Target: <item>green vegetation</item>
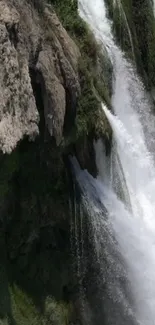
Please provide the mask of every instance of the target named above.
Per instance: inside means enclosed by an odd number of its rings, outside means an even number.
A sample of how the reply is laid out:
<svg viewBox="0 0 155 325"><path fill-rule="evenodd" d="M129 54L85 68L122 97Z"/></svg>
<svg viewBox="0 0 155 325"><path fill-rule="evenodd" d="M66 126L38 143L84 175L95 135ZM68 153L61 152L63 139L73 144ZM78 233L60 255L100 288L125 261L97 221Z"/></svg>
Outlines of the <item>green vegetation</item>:
<svg viewBox="0 0 155 325"><path fill-rule="evenodd" d="M113 22L114 33L119 44L126 53L129 58L135 61L138 71L144 79L146 86L151 88L155 83L155 25L155 21L153 11L153 7L151 1L143 0L133 1L129 0L115 1L114 5L112 0L106 0L108 8L109 15ZM131 36L130 38L129 32L130 30ZM127 25L129 28L128 30Z"/></svg>
<svg viewBox="0 0 155 325"><path fill-rule="evenodd" d="M46 299L45 306L45 323L46 325L50 324L63 325L68 325L71 317L72 311L72 305L71 303L57 302L53 299L49 297Z"/></svg>
<svg viewBox="0 0 155 325"><path fill-rule="evenodd" d="M128 15L126 15L126 11L123 6L122 1L117 1L106 0L107 2L109 15L113 22L113 32L115 36L117 41L123 50L123 51L127 52L127 55L131 58L129 59L134 59L134 53L132 53L136 50L133 47L132 41L130 38L128 27L129 26L128 19ZM129 8L126 10L129 10L130 6Z"/></svg>
<svg viewBox="0 0 155 325"><path fill-rule="evenodd" d="M148 86L152 87L155 83L155 21L153 11L153 6L151 1L144 0L142 1L138 0L132 4L133 15L133 19L135 24L135 28L138 42L138 45L141 57L141 60L143 67L148 79Z"/></svg>
<svg viewBox="0 0 155 325"><path fill-rule="evenodd" d="M111 65L108 59L106 51L101 53L101 47L97 44L93 35L85 22L80 17L78 14L77 4L77 0L51 0L50 2L54 7L63 25L72 38L73 38L80 50L81 54L79 61L79 77L81 88L81 94L79 98L77 107L76 130L72 130L72 134L69 137L75 140L85 134L94 133L94 136L107 135L111 133L110 127L103 112L101 111L100 106L101 100L110 106L111 86L111 76L112 70Z"/></svg>
<svg viewBox="0 0 155 325"><path fill-rule="evenodd" d="M36 250L34 251L25 239L21 237L22 234L20 233L20 243L23 247L22 250L19 246L18 236L17 225L14 220L12 220L14 225L11 229L12 238L11 239L8 233L7 241L12 241L6 245L5 235L1 233L0 244L1 251L0 260L0 325L68 325L72 315L72 305L67 296L65 302L61 292L66 275L66 267L65 263L68 263L64 247L61 253L60 245L65 246L61 241L62 240L56 232L59 230L55 228L53 232L48 229L47 233L44 229L44 238L42 233L39 240L43 250L35 256ZM53 238L54 233L58 242L56 247L47 250L48 246L53 244ZM7 257L15 255L11 264ZM23 228L26 232L26 221ZM37 291L33 290L37 284ZM28 268L25 266L28 262ZM33 240L33 247L35 243ZM35 271L35 277L33 271ZM53 287L51 289L51 283ZM50 293L51 290L53 294Z"/></svg>
<svg viewBox="0 0 155 325"><path fill-rule="evenodd" d="M12 315L16 325L42 325L41 316L34 305L33 302L30 297L29 297L20 289L15 285L14 286L10 288L11 302L12 311Z"/></svg>
<svg viewBox="0 0 155 325"><path fill-rule="evenodd" d="M2 319L0 319L0 325L9 325L8 319L6 318Z"/></svg>
<svg viewBox="0 0 155 325"><path fill-rule="evenodd" d="M71 303L58 302L52 297L46 297L44 309L42 312L37 309L32 300L28 295L17 286L13 285L10 289L11 305L12 310L12 314L11 318L6 318L2 321L0 319L0 325L8 325L11 321L11 325L64 325L68 325L71 317L72 311L72 307Z"/></svg>
<svg viewBox="0 0 155 325"><path fill-rule="evenodd" d="M44 135L41 134L34 142L30 142L26 139L22 141L13 153L9 155L5 155L1 157L1 164L0 177L3 181L3 188L1 185L1 195L0 199L1 217L4 222L0 242L1 253L0 264L0 318L3 325L7 324L7 315L12 322L8 325L22 325L49 324L42 318L45 321L40 322L39 313L36 307L44 304L46 296L50 295L54 296L57 302L63 300L63 286L68 285L68 268L70 255L69 248L69 224L68 189L65 177L65 170L62 158L62 153L53 142L49 136L48 143L44 143ZM18 285L13 285L9 291L8 280L12 283L18 283Z"/></svg>

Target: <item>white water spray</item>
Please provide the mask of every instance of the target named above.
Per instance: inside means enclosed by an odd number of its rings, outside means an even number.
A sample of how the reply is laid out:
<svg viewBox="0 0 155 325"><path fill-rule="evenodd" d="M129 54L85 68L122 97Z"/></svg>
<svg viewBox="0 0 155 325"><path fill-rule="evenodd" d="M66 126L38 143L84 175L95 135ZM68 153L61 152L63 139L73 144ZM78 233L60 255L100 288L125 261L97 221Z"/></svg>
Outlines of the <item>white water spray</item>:
<svg viewBox="0 0 155 325"><path fill-rule="evenodd" d="M113 65L114 74L112 104L114 115L103 105L104 111L113 129L115 140L115 149L117 153L115 162L115 166L112 165L113 172L109 168L110 164L103 150L101 150L101 144L96 144L96 154L97 164L99 171L99 180L94 180L87 172L80 172L84 175L78 179L80 186L84 188L84 193L89 192L92 185L95 190L95 198L90 197L84 194L84 201L86 205L91 205L90 211L91 221L94 225L95 239L97 250L100 257L105 254L110 260L113 265L113 256L109 257L110 251L106 255L106 250L101 250L102 246L101 244L104 240L102 232L105 232L106 223L103 218L103 214L99 212L101 208L97 207L94 201L97 196L99 201L106 207L108 213L109 223L107 227L108 231L112 231L119 246L117 247L124 261L127 274L130 284L130 290L133 299L129 304L122 293L122 288L118 281L115 282L116 290L109 284L109 290L115 297L121 295L118 298L124 307L124 312L132 315L132 320L127 324L153 325L155 321L155 220L155 166L154 162L155 142L155 119L152 113L151 101L142 84L131 65L124 57L120 49L115 45L111 31L111 24L106 16L105 6L103 0L79 0L79 10L80 14L87 22L94 33L96 38L102 45L106 47ZM125 199L119 198L117 188L115 182L115 169L117 165L117 174ZM120 321L119 316L117 320L115 317L115 324L124 325L122 317ZM118 272L116 266L113 271L117 280ZM106 323L114 325L112 316L111 321ZM108 274L105 280L108 281ZM95 219L100 217L100 221ZM111 177L113 173L113 181ZM80 174L79 169L77 174Z"/></svg>

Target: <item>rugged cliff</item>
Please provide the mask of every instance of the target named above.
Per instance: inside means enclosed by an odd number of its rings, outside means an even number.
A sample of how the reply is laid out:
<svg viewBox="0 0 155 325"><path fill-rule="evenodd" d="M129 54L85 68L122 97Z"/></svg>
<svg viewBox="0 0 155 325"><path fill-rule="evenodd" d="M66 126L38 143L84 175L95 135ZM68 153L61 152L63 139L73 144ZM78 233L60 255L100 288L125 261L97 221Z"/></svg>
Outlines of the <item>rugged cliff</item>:
<svg viewBox="0 0 155 325"><path fill-rule="evenodd" d="M108 146L111 138L111 131L101 109L100 98L110 106L112 68L105 52L104 57L88 28L78 15L76 1L52 1L47 5L46 1L24 0L0 0L0 100L1 104L0 109L0 223L1 234L0 241L1 252L0 259L0 324L57 324L67 324L79 317L75 312L76 290L76 285L72 276L72 260L70 250L70 225L69 194L70 184L67 172L66 157L70 154L76 155L82 167L87 167L92 174L96 173L93 148L93 139L99 136L103 136Z"/></svg>
<svg viewBox="0 0 155 325"><path fill-rule="evenodd" d="M70 202L72 198L73 190L68 163L68 155L76 156L82 168L87 167L91 174L96 175L96 168L94 156L93 141L100 136L105 140L107 151L110 147L111 137L111 130L101 108L101 100L110 108L112 89L112 67L107 55L106 49L97 44L88 27L78 15L77 0L0 0L0 161L0 285L0 324L25 325L46 324L59 325L66 325L70 322L79 324L77 283L73 273L70 239ZM106 0L109 15L113 20L113 26L118 43L134 63L143 79L148 90L154 90L155 72L154 42L155 30L155 22L150 1L114 1ZM145 40L140 36L142 29Z"/></svg>

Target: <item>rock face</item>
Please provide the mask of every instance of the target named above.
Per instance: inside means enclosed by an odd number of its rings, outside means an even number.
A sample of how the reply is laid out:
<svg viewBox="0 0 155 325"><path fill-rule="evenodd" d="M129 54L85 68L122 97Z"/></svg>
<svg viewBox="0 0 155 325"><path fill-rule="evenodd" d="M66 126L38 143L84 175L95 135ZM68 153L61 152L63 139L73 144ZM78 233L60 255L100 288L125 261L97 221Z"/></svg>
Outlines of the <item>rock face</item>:
<svg viewBox="0 0 155 325"><path fill-rule="evenodd" d="M33 139L39 131L38 130L39 115L36 105L32 79L32 75L35 76L35 82L39 84L44 108L45 120L51 135L55 137L57 145L60 143L63 135L64 121L66 110L66 102L68 110L74 109L80 88L78 80L77 69L77 62L80 54L77 47L68 35L60 23L56 15L50 8L46 8L41 17L27 1L1 1L0 3L0 99L0 149L5 153L10 153L16 146L18 142L26 135Z"/></svg>
<svg viewBox="0 0 155 325"><path fill-rule="evenodd" d="M39 120L30 79L28 63L25 57L20 53L20 49L17 51L18 35L18 28L20 17L19 13L14 9L9 8L2 0L0 3L0 69L1 71L0 78L0 147L3 152L11 152L18 142L24 135L28 135L32 137L38 132L37 124Z"/></svg>
<svg viewBox="0 0 155 325"><path fill-rule="evenodd" d="M64 121L66 110L74 110L80 88L78 80L77 70L78 66L79 51L75 44L70 38L60 23L55 13L46 8L44 14L44 24L46 21L45 28L45 37L44 44L38 56L38 60L36 65L36 69L39 74L42 92L44 106L46 123L51 136L55 137L57 145L59 145L61 141L63 133Z"/></svg>
<svg viewBox="0 0 155 325"><path fill-rule="evenodd" d="M39 12L38 1L35 8L33 0L0 0L0 163L0 236L3 240L0 244L1 249L0 264L0 324L20 324L29 325L50 324L53 320L44 319L47 296L55 297L57 306L53 309L61 308L58 301L63 299L63 291L69 282L69 267L70 263L69 240L69 216L67 183L65 179L65 172L61 148L58 147L62 140L69 116L75 117L76 102L80 92L78 72L78 62L80 51L64 29L55 13L49 5L45 7ZM34 303L39 308L43 309L42 316L37 316L37 311L34 307L34 316L32 311ZM46 307L53 306L53 299ZM33 302L27 298L27 294L35 301ZM50 317L55 314L52 309ZM64 306L64 310L68 310L68 306ZM62 324L63 320L55 323ZM29 139L34 140L30 144Z"/></svg>
<svg viewBox="0 0 155 325"><path fill-rule="evenodd" d="M72 255L70 249L70 210L69 201L74 201L73 185L68 162L68 155L75 155L83 168L87 168L95 176L96 172L93 142L95 136L106 134L107 126L101 123L104 119L100 106L100 97L108 101L109 93L106 89L111 86L103 79L107 79L106 74L102 72L96 44L87 27L78 15L77 8L73 0L65 2L68 12L61 10L69 26L72 20L72 36L76 41L76 45L60 22L52 6L46 4L46 0L0 0L0 251L0 324L22 325L44 325L68 325L70 320L76 321L77 316L73 306L77 282L73 280ZM59 10L63 2L58 1L54 7L65 26Z"/></svg>

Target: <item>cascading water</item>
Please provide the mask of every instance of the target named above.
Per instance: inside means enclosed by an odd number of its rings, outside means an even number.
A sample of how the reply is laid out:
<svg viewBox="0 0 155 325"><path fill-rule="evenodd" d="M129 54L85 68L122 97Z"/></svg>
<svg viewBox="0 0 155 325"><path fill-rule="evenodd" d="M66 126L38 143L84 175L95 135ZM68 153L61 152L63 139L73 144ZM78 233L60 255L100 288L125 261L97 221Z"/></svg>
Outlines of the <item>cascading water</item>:
<svg viewBox="0 0 155 325"><path fill-rule="evenodd" d="M115 0L114 2L113 0L113 6L114 10L113 8L114 12L115 10L118 5L120 16L121 19L121 15L123 17L125 25L126 25L127 30L130 42L131 49L132 51L132 55L135 62L135 60L134 47L132 39L132 37L128 22L125 12L123 8L123 6L121 0L117 1L119 0Z"/></svg>
<svg viewBox="0 0 155 325"><path fill-rule="evenodd" d="M137 324L144 325L151 325L155 323L155 221L154 213L155 209L154 195L155 191L155 166L153 153L155 149L155 119L151 113L152 107L151 101L130 63L126 61L120 49L115 45L111 31L111 24L106 17L106 12L103 0L79 0L79 10L80 14L90 26L96 38L107 50L113 65L114 72L112 105L115 116L103 105L103 109L112 127L115 141L111 156L115 159L107 158L102 147L102 142L95 144L97 166L99 171L99 176L96 180L85 171L81 171L74 159L72 161L77 180L82 190L83 205L89 214L94 234L93 238L101 271L100 280L103 284L104 289L102 293L104 313L107 317L105 323L111 325Z"/></svg>

